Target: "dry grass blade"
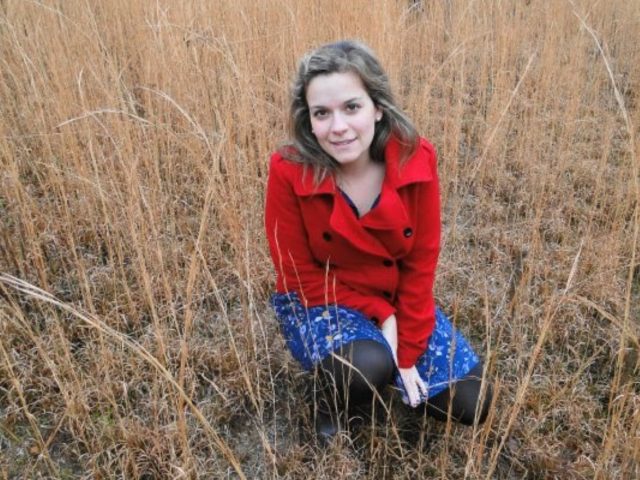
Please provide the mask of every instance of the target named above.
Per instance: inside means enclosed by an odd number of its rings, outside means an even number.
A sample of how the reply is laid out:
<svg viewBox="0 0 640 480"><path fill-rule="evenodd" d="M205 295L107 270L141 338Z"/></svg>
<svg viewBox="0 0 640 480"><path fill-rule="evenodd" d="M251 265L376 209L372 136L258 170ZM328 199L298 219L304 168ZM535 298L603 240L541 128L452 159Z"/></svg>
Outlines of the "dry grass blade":
<svg viewBox="0 0 640 480"><path fill-rule="evenodd" d="M109 114L113 114L124 115L142 123L148 125L152 125L152 123L132 113L120 110L108 109L103 109L94 111L87 112L77 117L66 120L60 124L56 125L56 128L60 128L86 118L89 118L97 115L106 113Z"/></svg>

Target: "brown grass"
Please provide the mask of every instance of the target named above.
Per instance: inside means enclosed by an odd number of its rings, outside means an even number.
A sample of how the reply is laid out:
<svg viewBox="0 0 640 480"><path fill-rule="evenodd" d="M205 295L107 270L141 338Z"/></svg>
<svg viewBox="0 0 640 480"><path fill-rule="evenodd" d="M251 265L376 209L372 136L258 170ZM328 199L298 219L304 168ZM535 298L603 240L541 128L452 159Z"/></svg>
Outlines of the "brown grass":
<svg viewBox="0 0 640 480"><path fill-rule="evenodd" d="M640 349L639 174L640 3L621 0L395 1L164 1L0 0L0 477L5 478L311 478L637 478L640 474ZM321 42L352 36L370 43L387 67L402 104L439 151L444 227L436 297L484 354L498 396L487 424L474 429L413 419L393 399L390 418L323 452L305 441L311 419L300 396L305 378L285 349L268 302L274 279L261 225L268 153L285 137L287 89L298 55Z"/></svg>

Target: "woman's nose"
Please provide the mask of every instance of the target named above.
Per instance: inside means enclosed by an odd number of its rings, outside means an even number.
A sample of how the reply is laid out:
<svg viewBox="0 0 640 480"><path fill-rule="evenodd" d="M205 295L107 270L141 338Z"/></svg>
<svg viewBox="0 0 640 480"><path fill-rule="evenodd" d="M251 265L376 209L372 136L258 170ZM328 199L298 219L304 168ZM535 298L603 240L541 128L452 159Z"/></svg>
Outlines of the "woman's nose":
<svg viewBox="0 0 640 480"><path fill-rule="evenodd" d="M344 132L347 128L347 124L345 120L342 115L338 112L333 115L332 120L331 127L331 131L334 133L340 133Z"/></svg>

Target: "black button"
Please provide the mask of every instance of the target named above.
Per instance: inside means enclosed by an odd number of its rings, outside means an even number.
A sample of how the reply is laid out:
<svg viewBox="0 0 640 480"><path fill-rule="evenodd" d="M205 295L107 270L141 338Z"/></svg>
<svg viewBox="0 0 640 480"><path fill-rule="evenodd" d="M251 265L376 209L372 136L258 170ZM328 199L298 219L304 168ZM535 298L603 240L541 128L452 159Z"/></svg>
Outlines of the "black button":
<svg viewBox="0 0 640 480"><path fill-rule="evenodd" d="M371 317L371 319L374 323L378 324L379 323L379 319L378 318L374 316L375 317Z"/></svg>
<svg viewBox="0 0 640 480"><path fill-rule="evenodd" d="M413 230L409 227L408 227L404 229L403 234L406 238L408 238L412 236L413 232Z"/></svg>
<svg viewBox="0 0 640 480"><path fill-rule="evenodd" d="M394 262L393 261L389 259L385 259L383 262L384 266L389 267L393 266Z"/></svg>
<svg viewBox="0 0 640 480"><path fill-rule="evenodd" d="M332 240L332 235L328 232L324 231L322 235L323 239L328 242Z"/></svg>
<svg viewBox="0 0 640 480"><path fill-rule="evenodd" d="M384 291L383 294L386 298L391 298L392 296L392 294L390 292L386 291Z"/></svg>

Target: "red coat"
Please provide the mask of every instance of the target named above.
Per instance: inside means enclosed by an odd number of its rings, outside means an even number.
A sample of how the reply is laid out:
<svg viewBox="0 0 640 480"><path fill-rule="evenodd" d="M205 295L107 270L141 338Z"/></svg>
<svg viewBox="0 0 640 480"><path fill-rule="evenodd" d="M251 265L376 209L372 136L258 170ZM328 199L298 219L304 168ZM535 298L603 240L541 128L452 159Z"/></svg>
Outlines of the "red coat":
<svg viewBox="0 0 640 480"><path fill-rule="evenodd" d="M333 177L329 176L315 188L311 170L303 176L303 165L286 160L278 153L272 154L267 188L265 222L270 251L276 270L278 292L296 291L307 306L337 303L360 311L379 324L395 312L398 331L398 363L401 368L412 367L425 349L435 323L432 288L439 251L440 231L439 195L435 151L426 140L422 139L416 153L400 167L397 142L391 139L385 151L386 171L379 203L361 218L357 217L336 187Z"/></svg>

